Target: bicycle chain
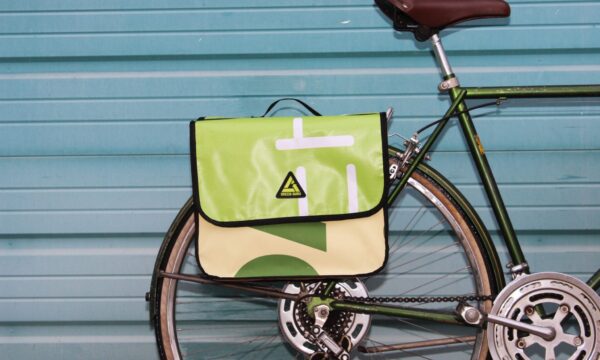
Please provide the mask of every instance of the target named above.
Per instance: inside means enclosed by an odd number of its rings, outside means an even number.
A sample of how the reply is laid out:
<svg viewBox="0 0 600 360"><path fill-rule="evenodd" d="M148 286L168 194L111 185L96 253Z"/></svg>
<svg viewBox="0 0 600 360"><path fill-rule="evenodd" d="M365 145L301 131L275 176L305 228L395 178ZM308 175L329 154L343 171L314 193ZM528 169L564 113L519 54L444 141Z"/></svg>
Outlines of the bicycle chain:
<svg viewBox="0 0 600 360"><path fill-rule="evenodd" d="M451 302L464 303L468 301L481 301L494 300L495 296L491 295L476 295L454 296L437 296L405 297L400 296L390 297L358 297L346 296L342 294L337 294L333 297L340 300L348 300L353 302L366 304L371 303L383 304L386 303L432 303ZM311 335L311 340L314 344L317 339Z"/></svg>
<svg viewBox="0 0 600 360"><path fill-rule="evenodd" d="M496 296L490 295L476 295L454 296L437 296L405 297L400 296L392 297L355 297L340 295L334 297L340 300L348 300L354 302L366 304L371 303L376 303L380 304L389 303L432 303L451 302L464 303L468 301L481 301L494 300ZM316 341L314 338L310 341Z"/></svg>
<svg viewBox="0 0 600 360"><path fill-rule="evenodd" d="M462 303L470 301L486 301L488 300L493 301L496 297L492 295L466 295L464 296L437 296L405 297L400 296L392 297L342 297L341 300L347 300L360 303L375 303L379 304L388 303L430 303L453 302Z"/></svg>

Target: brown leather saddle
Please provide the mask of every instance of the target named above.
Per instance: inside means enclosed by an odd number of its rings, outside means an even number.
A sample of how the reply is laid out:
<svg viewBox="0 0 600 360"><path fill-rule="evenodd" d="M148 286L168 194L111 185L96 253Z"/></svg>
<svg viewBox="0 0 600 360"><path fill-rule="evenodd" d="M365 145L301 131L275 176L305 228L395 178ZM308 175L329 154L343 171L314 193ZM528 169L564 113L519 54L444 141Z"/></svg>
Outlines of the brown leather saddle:
<svg viewBox="0 0 600 360"><path fill-rule="evenodd" d="M508 17L510 14L510 6L503 0L375 0L376 4L383 12L387 16L393 21L395 29L399 31L408 31L413 32L418 41L424 41L448 26L464 21L483 18Z"/></svg>

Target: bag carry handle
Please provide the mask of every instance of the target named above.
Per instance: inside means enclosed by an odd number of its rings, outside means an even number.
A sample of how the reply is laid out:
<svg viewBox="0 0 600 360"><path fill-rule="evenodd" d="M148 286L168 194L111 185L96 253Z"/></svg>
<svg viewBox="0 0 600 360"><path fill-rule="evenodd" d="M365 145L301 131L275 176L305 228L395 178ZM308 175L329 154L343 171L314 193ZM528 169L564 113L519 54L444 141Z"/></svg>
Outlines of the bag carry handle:
<svg viewBox="0 0 600 360"><path fill-rule="evenodd" d="M311 113L316 116L322 116L320 113L310 106L304 102L298 99L294 98L282 98L275 101L270 105L269 106L265 112L261 117L265 117L279 102L287 100L295 101L303 106Z"/></svg>

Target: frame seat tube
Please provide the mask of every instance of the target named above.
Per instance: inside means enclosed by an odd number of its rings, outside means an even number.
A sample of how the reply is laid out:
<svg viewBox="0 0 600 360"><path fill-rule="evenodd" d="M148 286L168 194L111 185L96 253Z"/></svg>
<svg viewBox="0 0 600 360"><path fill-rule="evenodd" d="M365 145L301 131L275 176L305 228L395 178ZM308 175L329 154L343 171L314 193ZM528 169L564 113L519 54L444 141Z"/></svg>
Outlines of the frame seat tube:
<svg viewBox="0 0 600 360"><path fill-rule="evenodd" d="M513 226L486 156L485 151L477 133L474 124L470 115L467 111L467 106L463 100L457 107L458 112L462 112L459 116L459 121L472 157L476 165L478 172L502 235L506 244L511 258L514 264L520 264L526 262L524 255L519 243ZM463 90L459 88L452 88L449 93L454 101Z"/></svg>
<svg viewBox="0 0 600 360"><path fill-rule="evenodd" d="M435 34L431 37L432 47L445 81L453 80L453 84L449 91L450 97L459 115L459 121L470 151L470 153L476 165L477 170L504 240L513 263L518 264L526 263L524 255L517 238L514 228L510 219L496 182L489 164L482 144L477 133L464 99L468 97L470 91L473 98L477 93L484 98L491 92L475 88L462 89L459 84L458 80L453 72L438 34ZM537 91L542 94L542 90L527 91L523 90L523 93ZM507 94L511 91L505 90ZM494 98L500 97L497 94ZM528 272L526 268L524 272Z"/></svg>

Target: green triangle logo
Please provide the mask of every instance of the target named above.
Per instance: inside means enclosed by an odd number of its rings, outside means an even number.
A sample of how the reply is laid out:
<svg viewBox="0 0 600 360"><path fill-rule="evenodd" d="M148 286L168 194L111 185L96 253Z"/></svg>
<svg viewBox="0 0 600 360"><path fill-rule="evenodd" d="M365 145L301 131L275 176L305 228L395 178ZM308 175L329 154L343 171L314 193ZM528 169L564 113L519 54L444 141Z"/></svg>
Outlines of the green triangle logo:
<svg viewBox="0 0 600 360"><path fill-rule="evenodd" d="M283 182L276 195L276 198L284 199L287 198L302 198L306 197L306 194L300 185L300 184L292 172L291 170L286 176Z"/></svg>

